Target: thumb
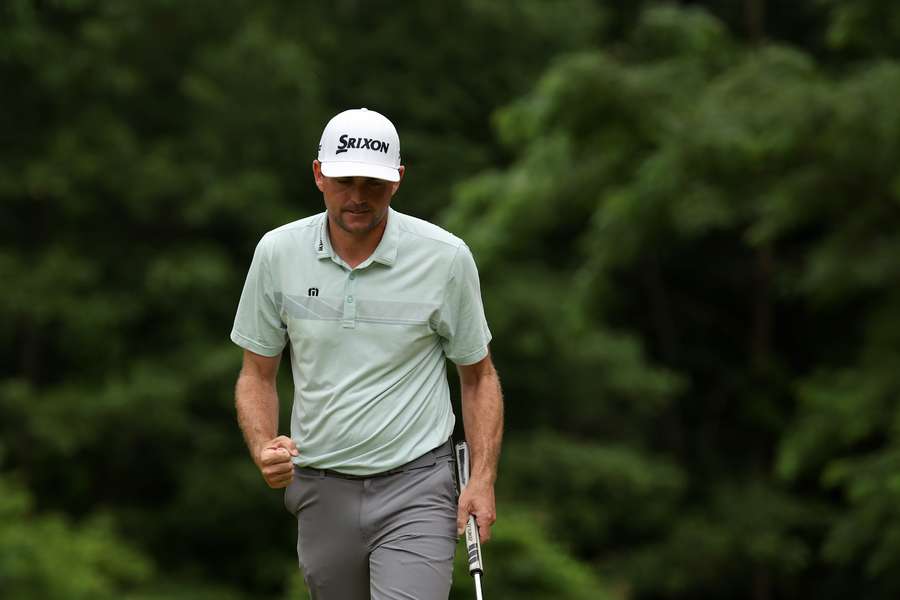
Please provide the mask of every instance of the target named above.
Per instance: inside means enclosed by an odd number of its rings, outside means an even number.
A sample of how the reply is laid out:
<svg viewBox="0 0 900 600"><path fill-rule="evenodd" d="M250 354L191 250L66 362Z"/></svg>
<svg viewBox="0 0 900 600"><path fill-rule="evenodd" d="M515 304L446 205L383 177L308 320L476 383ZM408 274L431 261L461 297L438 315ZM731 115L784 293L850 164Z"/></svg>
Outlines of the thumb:
<svg viewBox="0 0 900 600"><path fill-rule="evenodd" d="M278 436L271 441L268 445L269 448L274 449L283 448L292 456L297 456L299 453L297 446L292 439L286 436Z"/></svg>
<svg viewBox="0 0 900 600"><path fill-rule="evenodd" d="M462 535L465 529L469 516L467 508L460 504L458 509L457 520L457 534Z"/></svg>

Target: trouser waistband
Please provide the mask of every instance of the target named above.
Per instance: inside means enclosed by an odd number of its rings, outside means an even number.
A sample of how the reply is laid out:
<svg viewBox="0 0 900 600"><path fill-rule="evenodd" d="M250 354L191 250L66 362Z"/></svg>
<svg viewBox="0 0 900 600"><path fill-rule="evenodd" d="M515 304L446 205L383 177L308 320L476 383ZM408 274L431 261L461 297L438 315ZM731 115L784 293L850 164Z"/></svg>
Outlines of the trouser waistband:
<svg viewBox="0 0 900 600"><path fill-rule="evenodd" d="M398 467L379 473L368 475L354 475L328 469L318 469L310 467L295 467L296 470L302 473L324 477L334 477L354 480L367 479L375 477L381 477L407 471L413 469L431 466L437 463L438 459L453 457L453 446L452 439L448 439L446 442L415 459Z"/></svg>

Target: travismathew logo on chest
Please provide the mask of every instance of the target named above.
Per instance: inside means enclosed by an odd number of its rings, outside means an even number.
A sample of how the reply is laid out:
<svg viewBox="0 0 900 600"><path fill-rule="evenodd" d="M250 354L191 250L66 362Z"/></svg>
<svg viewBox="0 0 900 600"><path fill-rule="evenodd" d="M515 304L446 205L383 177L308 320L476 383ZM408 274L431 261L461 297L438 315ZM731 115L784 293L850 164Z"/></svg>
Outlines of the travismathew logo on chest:
<svg viewBox="0 0 900 600"><path fill-rule="evenodd" d="M347 134L342 134L339 139L340 143L335 153L338 154L346 152L350 149L368 149L381 152L387 155L389 144L380 140L368 138L355 137L351 137Z"/></svg>

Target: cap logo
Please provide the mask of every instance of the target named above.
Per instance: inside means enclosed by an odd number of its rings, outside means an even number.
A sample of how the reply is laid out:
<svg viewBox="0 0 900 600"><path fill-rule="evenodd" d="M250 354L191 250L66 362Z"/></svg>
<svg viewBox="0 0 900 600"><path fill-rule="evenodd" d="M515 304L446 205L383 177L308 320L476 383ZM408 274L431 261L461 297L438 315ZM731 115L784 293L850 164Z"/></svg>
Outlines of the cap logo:
<svg viewBox="0 0 900 600"><path fill-rule="evenodd" d="M381 152L387 155L389 143L376 139L355 137L351 137L347 134L342 134L339 139L340 143L335 153L338 154L346 152L350 149L368 149Z"/></svg>

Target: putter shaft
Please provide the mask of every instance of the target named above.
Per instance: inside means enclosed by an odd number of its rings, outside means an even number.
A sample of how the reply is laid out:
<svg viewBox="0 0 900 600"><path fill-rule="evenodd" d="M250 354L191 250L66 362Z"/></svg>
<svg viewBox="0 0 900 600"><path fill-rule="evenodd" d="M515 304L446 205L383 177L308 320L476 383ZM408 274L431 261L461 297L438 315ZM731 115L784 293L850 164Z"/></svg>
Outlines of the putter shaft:
<svg viewBox="0 0 900 600"><path fill-rule="evenodd" d="M465 529L466 547L469 570L475 581L476 593L477 600L482 600L482 585L483 567L478 527L474 516L470 515ZM469 458L467 445L464 441L456 444L457 471L459 476L460 492L464 490L469 478Z"/></svg>

